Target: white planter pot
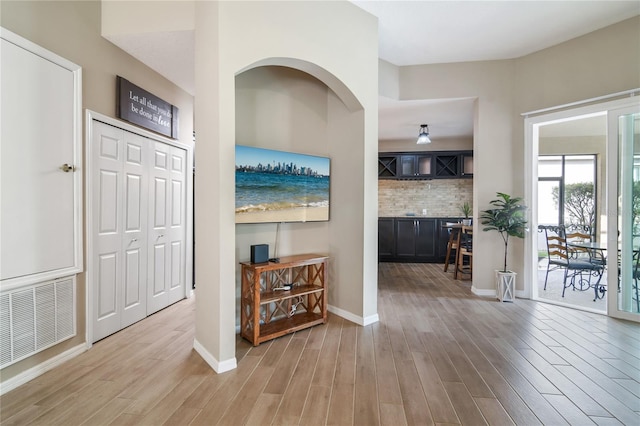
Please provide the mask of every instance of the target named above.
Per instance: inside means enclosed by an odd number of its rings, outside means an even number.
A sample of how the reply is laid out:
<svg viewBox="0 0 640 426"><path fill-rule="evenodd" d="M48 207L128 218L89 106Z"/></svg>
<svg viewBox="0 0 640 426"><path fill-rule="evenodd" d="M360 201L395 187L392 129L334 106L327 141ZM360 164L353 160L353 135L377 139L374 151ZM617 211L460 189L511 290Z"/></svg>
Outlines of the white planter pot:
<svg viewBox="0 0 640 426"><path fill-rule="evenodd" d="M463 225L466 226L471 226L472 222L472 219L463 219L462 222Z"/></svg>
<svg viewBox="0 0 640 426"><path fill-rule="evenodd" d="M516 273L511 271L504 272L495 270L496 278L496 292L498 300L502 302L513 302L515 298L515 285Z"/></svg>

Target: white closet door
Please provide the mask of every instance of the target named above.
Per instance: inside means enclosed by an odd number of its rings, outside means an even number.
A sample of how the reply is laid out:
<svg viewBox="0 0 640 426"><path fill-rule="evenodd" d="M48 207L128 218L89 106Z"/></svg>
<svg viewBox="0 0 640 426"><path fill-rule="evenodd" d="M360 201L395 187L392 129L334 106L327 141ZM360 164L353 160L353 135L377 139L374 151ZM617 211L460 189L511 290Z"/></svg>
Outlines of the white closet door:
<svg viewBox="0 0 640 426"><path fill-rule="evenodd" d="M92 277L94 301L93 336L94 342L146 317L146 275L147 269L146 238L146 224L147 186L144 172L148 140L94 120L92 145L93 179L93 237L96 244L92 254L94 267Z"/></svg>
<svg viewBox="0 0 640 426"><path fill-rule="evenodd" d="M171 151L170 172L171 180L170 193L171 191L170 207L170 222L169 233L170 249L168 261L169 265L168 281L169 291L169 303L175 303L185 297L186 245L186 151L172 146Z"/></svg>
<svg viewBox="0 0 640 426"><path fill-rule="evenodd" d="M149 261L148 314L155 312L184 297L184 273L186 265L185 258L185 199L186 155L185 151L162 143L155 143L152 155L152 167L150 172L149 227Z"/></svg>
<svg viewBox="0 0 640 426"><path fill-rule="evenodd" d="M147 271L147 251L148 229L147 225L148 215L147 211L148 197L148 179L145 172L148 167L148 147L151 141L143 137L124 131L124 159L123 170L124 182L123 215L124 225L122 239L123 267L123 313L121 329L146 317Z"/></svg>

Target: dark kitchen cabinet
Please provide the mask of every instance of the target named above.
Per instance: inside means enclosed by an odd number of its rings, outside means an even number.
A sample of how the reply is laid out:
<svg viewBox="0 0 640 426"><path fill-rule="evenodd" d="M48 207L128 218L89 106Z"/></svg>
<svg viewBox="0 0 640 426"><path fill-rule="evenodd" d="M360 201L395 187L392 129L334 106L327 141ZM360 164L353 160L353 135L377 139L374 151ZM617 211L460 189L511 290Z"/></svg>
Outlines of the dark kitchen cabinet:
<svg viewBox="0 0 640 426"><path fill-rule="evenodd" d="M424 178L432 176L432 155L428 154L408 154L404 155L400 155L399 158L400 171L398 175L405 178Z"/></svg>
<svg viewBox="0 0 640 426"><path fill-rule="evenodd" d="M417 180L424 179L448 179L473 178L473 151L434 151L429 153L419 152L389 153L380 153L378 159L378 175L379 179L389 179L406 180L413 179Z"/></svg>
<svg viewBox="0 0 640 426"><path fill-rule="evenodd" d="M380 154L378 158L378 177L382 179L387 178L395 178L397 175L397 156L392 154L393 155L384 155Z"/></svg>
<svg viewBox="0 0 640 426"><path fill-rule="evenodd" d="M422 262L433 261L436 254L436 219L430 218L398 218L395 220L396 250L396 258L409 261Z"/></svg>
<svg viewBox="0 0 640 426"><path fill-rule="evenodd" d="M393 259L395 255L395 233L394 218L380 218L378 222L378 256L381 261Z"/></svg>
<svg viewBox="0 0 640 426"><path fill-rule="evenodd" d="M379 248L379 261L403 262L438 263L444 262L449 234L448 229L442 226L448 222L459 222L461 218L434 218L412 217L398 217L394 218L379 218L378 232Z"/></svg>
<svg viewBox="0 0 640 426"><path fill-rule="evenodd" d="M461 177L469 178L473 177L473 152L461 154Z"/></svg>

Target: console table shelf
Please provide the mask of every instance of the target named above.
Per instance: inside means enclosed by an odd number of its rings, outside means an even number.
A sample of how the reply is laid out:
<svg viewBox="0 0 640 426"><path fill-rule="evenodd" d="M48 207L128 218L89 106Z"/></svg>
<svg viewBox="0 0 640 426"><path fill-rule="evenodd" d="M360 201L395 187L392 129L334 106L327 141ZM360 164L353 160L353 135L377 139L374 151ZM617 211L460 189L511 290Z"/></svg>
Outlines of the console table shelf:
<svg viewBox="0 0 640 426"><path fill-rule="evenodd" d="M268 262L257 264L242 262L241 280L241 336L256 346L265 341L319 324L325 323L327 316L327 285L326 274L328 257L315 254L306 254L282 257L278 263ZM290 290L278 290L290 285Z"/></svg>

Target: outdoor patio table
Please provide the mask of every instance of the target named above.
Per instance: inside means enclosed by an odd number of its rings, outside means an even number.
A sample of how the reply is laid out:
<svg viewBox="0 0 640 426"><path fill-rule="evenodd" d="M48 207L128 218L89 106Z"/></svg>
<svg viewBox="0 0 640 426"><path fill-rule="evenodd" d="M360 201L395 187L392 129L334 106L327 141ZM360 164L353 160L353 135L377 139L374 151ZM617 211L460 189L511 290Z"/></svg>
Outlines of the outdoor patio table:
<svg viewBox="0 0 640 426"><path fill-rule="evenodd" d="M606 254L607 248L605 242L567 242L567 246L586 250L590 258L590 262L599 264L603 267L598 271L598 278L596 283L591 286L594 288L595 294L594 302L599 298L603 298L607 287L603 284L600 284L604 272L604 268L606 265Z"/></svg>

